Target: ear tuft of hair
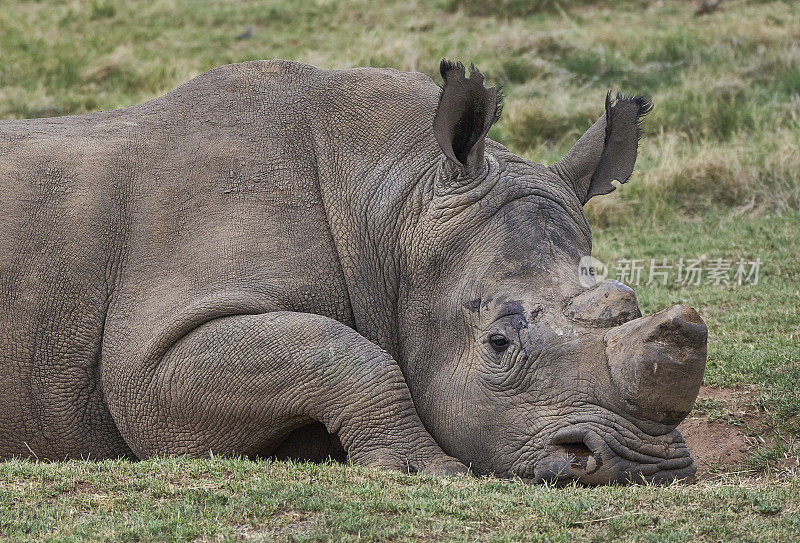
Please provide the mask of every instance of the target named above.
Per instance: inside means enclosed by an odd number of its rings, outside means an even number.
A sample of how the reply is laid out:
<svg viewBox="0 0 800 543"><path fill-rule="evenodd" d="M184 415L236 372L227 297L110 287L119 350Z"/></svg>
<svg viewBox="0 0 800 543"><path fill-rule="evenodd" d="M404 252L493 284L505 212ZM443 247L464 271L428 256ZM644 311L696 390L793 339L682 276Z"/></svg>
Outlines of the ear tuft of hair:
<svg viewBox="0 0 800 543"><path fill-rule="evenodd" d="M607 122L606 127L606 144L608 144L608 140L611 131L613 110L620 104L622 108L629 109L635 106L637 136L637 140L641 140L644 117L652 111L653 103L650 97L646 95L625 94L618 92L612 98L612 92L610 89L606 96L605 106L606 118Z"/></svg>
<svg viewBox="0 0 800 543"><path fill-rule="evenodd" d="M460 74L463 78L465 69L464 65L459 61L454 62L442 59L440 63L440 69L439 69L442 79L446 82L448 78L449 73L454 71Z"/></svg>
<svg viewBox="0 0 800 543"><path fill-rule="evenodd" d="M483 74L471 63L470 65L469 72L470 73L469 77L472 81L474 79L478 83L483 84L484 80Z"/></svg>

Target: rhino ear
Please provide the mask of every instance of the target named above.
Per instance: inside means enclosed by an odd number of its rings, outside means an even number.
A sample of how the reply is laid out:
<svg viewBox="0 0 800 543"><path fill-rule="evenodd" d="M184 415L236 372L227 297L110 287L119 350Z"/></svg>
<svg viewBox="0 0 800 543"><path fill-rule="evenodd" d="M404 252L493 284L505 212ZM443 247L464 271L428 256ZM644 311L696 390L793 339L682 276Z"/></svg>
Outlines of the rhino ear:
<svg viewBox="0 0 800 543"><path fill-rule="evenodd" d="M434 120L433 127L435 137L444 155L455 164L465 170L471 170L481 165L483 160L486 135L491 127L499 118L501 111L501 94L496 87L485 88L483 84L484 76L471 64L469 78L465 77L465 66L459 62L453 63L443 59L440 65L440 72L444 82Z"/></svg>
<svg viewBox="0 0 800 543"><path fill-rule="evenodd" d="M652 102L648 96L628 96L618 93L613 98L610 90L606 97L605 114L588 130L559 162L550 167L562 177L572 183L576 194L583 205L594 196L610 193L614 190L613 179L625 184L632 173L636 159L642 119L652 108Z"/></svg>

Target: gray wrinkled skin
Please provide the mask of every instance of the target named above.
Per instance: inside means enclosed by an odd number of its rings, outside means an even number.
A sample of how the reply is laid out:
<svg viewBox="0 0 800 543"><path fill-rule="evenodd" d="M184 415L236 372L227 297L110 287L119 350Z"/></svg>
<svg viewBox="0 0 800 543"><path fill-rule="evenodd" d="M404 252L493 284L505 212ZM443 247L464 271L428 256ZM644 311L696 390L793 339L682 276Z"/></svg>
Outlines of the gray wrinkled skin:
<svg viewBox="0 0 800 543"><path fill-rule="evenodd" d="M0 122L0 458L140 458L160 454L234 454L304 458L347 457L354 463L445 474L471 471L536 481L577 479L585 483L640 480L664 481L691 476L695 468L676 427L694 402L705 364L706 326L693 310L679 306L642 318L632 290L609 281L588 289L579 284L578 260L591 252L591 234L581 206L591 197L612 191L611 179L628 180L635 160L639 121L650 105L639 97L608 98L605 113L559 164L548 167L523 160L484 136L499 114L497 94L475 70L466 78L461 66L443 62L444 92L425 75L384 69L325 71L292 62L262 61L219 67L151 102L125 109L70 117Z"/></svg>

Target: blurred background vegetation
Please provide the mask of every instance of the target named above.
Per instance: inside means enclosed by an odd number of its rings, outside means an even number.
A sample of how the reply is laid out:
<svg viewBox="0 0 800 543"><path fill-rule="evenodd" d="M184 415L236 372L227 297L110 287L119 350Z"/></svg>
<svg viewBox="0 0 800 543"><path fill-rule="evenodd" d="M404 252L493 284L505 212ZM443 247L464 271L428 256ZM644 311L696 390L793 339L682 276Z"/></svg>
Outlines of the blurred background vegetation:
<svg viewBox="0 0 800 543"><path fill-rule="evenodd" d="M734 473L757 478L729 480L733 467L719 467L717 480L686 489L659 490L521 489L511 483L468 481L452 484L341 468L231 462L226 464L153 461L132 467L125 464L5 465L0 472L0 534L34 538L96 537L191 539L211 530L228 538L263 537L264 514L289 527L289 537L316 539L330 532L347 539L363 533L382 538L416 536L486 538L515 534L533 539L631 537L789 540L800 531L798 489L800 422L800 53L800 2L793 0L724 0L707 14L697 15L698 3L686 0L325 0L308 1L160 0L117 2L107 0L0 1L0 118L66 115L133 105L163 94L195 76L218 65L254 59L285 58L328 68L373 66L425 72L438 82L438 61L443 57L475 63L506 95L505 111L490 135L527 159L556 162L601 113L607 89L650 94L656 106L646 120L637 168L628 185L586 207L595 238L595 255L608 262L623 258L742 258L763 261L758 285L641 285L637 290L644 312L683 302L696 307L711 330L706 385L744 391L750 399L745 406L714 403L713 414L746 433L755 444L745 466ZM76 489L80 481L120 490L117 497L83 499ZM64 520L75 508L88 511L88 525ZM193 515L198 525L174 524L173 515ZM365 500L365 509L352 509L336 500ZM610 521L581 523L596 510ZM309 472L324 482L297 485ZM233 487L228 473L245 473ZM246 516L248 508L261 511L262 517ZM26 505L9 511L5 503ZM162 482L165 473L178 482ZM446 501L459 495L457 507ZM697 409L708 416L708 404Z"/></svg>
<svg viewBox="0 0 800 543"><path fill-rule="evenodd" d="M597 226L627 221L632 215L662 218L678 210L686 214L701 214L710 206L729 206L745 211L766 209L779 212L800 207L800 155L797 151L800 104L800 8L795 1L726 0L712 14L696 16L694 2L631 0L552 0L318 1L198 2L167 0L137 2L55 1L4 3L0 10L0 117L29 117L70 114L130 105L152 98L215 66L249 59L282 58L312 63L323 68L371 66L423 71L435 79L439 58L446 57L475 63L493 84L503 85L507 98L505 113L490 135L526 158L554 162L602 111L603 96L609 88L652 95L656 106L646 124L637 182L589 207Z"/></svg>

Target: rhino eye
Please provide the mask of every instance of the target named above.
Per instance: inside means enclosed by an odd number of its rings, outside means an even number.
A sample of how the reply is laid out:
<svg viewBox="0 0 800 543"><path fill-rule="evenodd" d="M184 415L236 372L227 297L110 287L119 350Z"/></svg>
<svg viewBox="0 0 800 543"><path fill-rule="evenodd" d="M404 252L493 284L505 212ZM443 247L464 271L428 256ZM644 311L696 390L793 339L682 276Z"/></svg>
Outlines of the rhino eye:
<svg viewBox="0 0 800 543"><path fill-rule="evenodd" d="M495 351L499 353L504 351L508 348L509 344L509 340L505 336L501 334L492 334L489 338L489 342L491 346Z"/></svg>

